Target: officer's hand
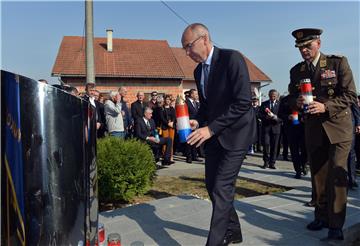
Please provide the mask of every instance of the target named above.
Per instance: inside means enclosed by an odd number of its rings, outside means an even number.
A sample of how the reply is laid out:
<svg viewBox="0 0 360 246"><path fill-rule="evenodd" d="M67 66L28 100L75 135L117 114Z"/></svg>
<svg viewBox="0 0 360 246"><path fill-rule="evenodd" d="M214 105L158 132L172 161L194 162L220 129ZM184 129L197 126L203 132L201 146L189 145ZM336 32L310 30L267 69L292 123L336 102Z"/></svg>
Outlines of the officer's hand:
<svg viewBox="0 0 360 246"><path fill-rule="evenodd" d="M356 134L360 134L360 126L356 126L355 128L355 132Z"/></svg>
<svg viewBox="0 0 360 246"><path fill-rule="evenodd" d="M311 114L324 113L325 111L325 105L322 103L316 101L312 101L314 102L309 103L308 112Z"/></svg>
<svg viewBox="0 0 360 246"><path fill-rule="evenodd" d="M300 95L297 99L296 104L297 102L297 107L300 109L302 109L305 102L305 100L304 96Z"/></svg>
<svg viewBox="0 0 360 246"><path fill-rule="evenodd" d="M190 120L190 126L192 130L196 130L194 129L198 128L199 124L198 121L194 120Z"/></svg>
<svg viewBox="0 0 360 246"><path fill-rule="evenodd" d="M205 141L211 137L212 135L210 131L209 127L205 126L207 127L203 127L196 130L189 135L187 141L188 144L193 145L197 143L196 147L198 147Z"/></svg>

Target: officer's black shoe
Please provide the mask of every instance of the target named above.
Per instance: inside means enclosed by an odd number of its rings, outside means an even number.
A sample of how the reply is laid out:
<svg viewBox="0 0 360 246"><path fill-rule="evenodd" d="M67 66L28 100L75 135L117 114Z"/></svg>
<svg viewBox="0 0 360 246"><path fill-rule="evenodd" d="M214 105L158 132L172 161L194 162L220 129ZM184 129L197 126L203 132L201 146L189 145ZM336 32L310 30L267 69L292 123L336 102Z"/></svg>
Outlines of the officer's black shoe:
<svg viewBox="0 0 360 246"><path fill-rule="evenodd" d="M265 162L263 166L260 167L263 169L264 169L268 168L268 164L266 163Z"/></svg>
<svg viewBox="0 0 360 246"><path fill-rule="evenodd" d="M237 243L241 243L243 240L241 231L234 232L229 230L226 233L222 243L223 246L226 246L230 244Z"/></svg>
<svg viewBox="0 0 360 246"><path fill-rule="evenodd" d="M307 225L307 228L308 230L317 231L328 227L328 224L320 220L317 220L317 219L313 221Z"/></svg>
<svg viewBox="0 0 360 246"><path fill-rule="evenodd" d="M315 207L315 201L313 200L310 201L305 203L304 205L308 207Z"/></svg>
<svg viewBox="0 0 360 246"><path fill-rule="evenodd" d="M273 165L270 165L269 168L271 169L275 169L277 168Z"/></svg>
<svg viewBox="0 0 360 246"><path fill-rule="evenodd" d="M192 158L186 158L186 162L190 164L192 163Z"/></svg>
<svg viewBox="0 0 360 246"><path fill-rule="evenodd" d="M293 177L296 179L301 179L301 174L299 173L295 173L297 174Z"/></svg>
<svg viewBox="0 0 360 246"><path fill-rule="evenodd" d="M343 231L340 229L333 229L329 228L327 240L344 240L344 238Z"/></svg>

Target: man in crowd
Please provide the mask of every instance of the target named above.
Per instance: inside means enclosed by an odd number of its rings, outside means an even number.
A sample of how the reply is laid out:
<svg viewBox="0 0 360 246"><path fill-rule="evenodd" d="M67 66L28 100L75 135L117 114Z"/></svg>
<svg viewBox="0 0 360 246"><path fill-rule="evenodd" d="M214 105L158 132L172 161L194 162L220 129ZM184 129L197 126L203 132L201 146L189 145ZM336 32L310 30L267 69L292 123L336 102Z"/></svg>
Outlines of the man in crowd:
<svg viewBox="0 0 360 246"><path fill-rule="evenodd" d="M154 153L155 160L158 161L161 153L162 146L165 146L165 151L163 157L162 165L169 165L173 163L170 159L171 153L171 145L172 143L169 137L164 138L159 136L155 134L155 128L156 130L154 119L153 121L152 116L153 110L149 107L145 107L144 111L144 115L142 118L135 122L135 136L140 139L144 141L150 145Z"/></svg>
<svg viewBox="0 0 360 246"><path fill-rule="evenodd" d="M151 109L155 110L154 109L157 105L157 95L158 95L156 91L152 91L154 92L151 92L151 98L149 102L148 101L148 105Z"/></svg>
<svg viewBox="0 0 360 246"><path fill-rule="evenodd" d="M198 98L198 93L196 89L190 89L189 94L185 102L186 102L188 108L189 114L189 119L191 120L196 119L198 113L199 107L199 105L197 101L196 103L197 96ZM201 161L197 156L197 151L196 146L188 144L186 144L185 148L186 162L188 163L192 163L192 161Z"/></svg>
<svg viewBox="0 0 360 246"><path fill-rule="evenodd" d="M110 91L110 99L105 102L104 107L105 114L107 127L110 137L111 136L122 138L125 138L125 133L123 119L123 115L121 107L121 101L120 103L121 98L119 93L116 91Z"/></svg>
<svg viewBox="0 0 360 246"><path fill-rule="evenodd" d="M302 174L306 176L307 172L306 166L307 158L305 144L305 140L304 123L302 117L303 113L293 110L292 109L290 103L291 96L287 95L281 99L280 104L278 115L282 119L283 123L283 128L284 134L288 139L291 155L292 160L295 172L294 178L300 179Z"/></svg>
<svg viewBox="0 0 360 246"><path fill-rule="evenodd" d="M142 119L144 115L143 116L144 111L144 107L145 109L146 105L144 101L144 92L140 91L138 91L136 97L137 95L137 101L133 102L131 105L131 112L132 118L133 118L135 123L140 119Z"/></svg>
<svg viewBox="0 0 360 246"><path fill-rule="evenodd" d="M85 86L85 94L83 97L83 99L89 101L91 105L95 107L96 111L96 127L97 131L106 127L105 122L101 115L100 109L96 106L95 96L96 92L96 85L93 83L87 83Z"/></svg>
<svg viewBox="0 0 360 246"><path fill-rule="evenodd" d="M279 98L278 92L274 89L269 90L269 99L261 104L260 114L262 125L263 159L264 163L262 168L268 168L275 169L275 165L277 157L277 153L280 135L281 129L281 124L282 120L278 116L279 105L278 96Z"/></svg>
<svg viewBox="0 0 360 246"><path fill-rule="evenodd" d="M339 55L325 55L320 52L321 42L320 36L323 30L307 28L293 31L292 34L296 40L295 44L304 60L293 67L290 71L290 82L289 86L290 94L293 99L293 109L302 110L306 98L300 94L299 88L303 79L310 79L314 101L309 103L305 119L305 138L308 156L311 170L313 190L315 201L315 220L306 226L310 230L320 230L324 228L329 228L327 240L343 240L342 228L345 222L347 197L347 160L353 136L353 130L350 106L356 102L356 90L351 70L346 58Z"/></svg>
<svg viewBox="0 0 360 246"><path fill-rule="evenodd" d="M121 99L121 106L123 113L124 126L125 130L126 138L132 137L131 136L133 132L133 120L131 116L130 111L127 105L127 99L126 101L127 92L127 88L123 86L121 86L118 91L120 95Z"/></svg>
<svg viewBox="0 0 360 246"><path fill-rule="evenodd" d="M188 139L188 144L200 146L206 140L205 151L205 180L208 193L212 202L213 210L210 225L210 229L206 245L227 245L231 243L242 242L242 235L239 220L233 204L235 191L235 182L248 148L255 138L255 116L251 103L251 91L248 70L243 56L235 50L221 49L213 46L208 29L204 24L195 23L188 26L183 33L181 42L184 49L189 57L198 64L194 72L195 81L200 95L200 108L196 120L189 121L193 129L200 127L191 133Z"/></svg>

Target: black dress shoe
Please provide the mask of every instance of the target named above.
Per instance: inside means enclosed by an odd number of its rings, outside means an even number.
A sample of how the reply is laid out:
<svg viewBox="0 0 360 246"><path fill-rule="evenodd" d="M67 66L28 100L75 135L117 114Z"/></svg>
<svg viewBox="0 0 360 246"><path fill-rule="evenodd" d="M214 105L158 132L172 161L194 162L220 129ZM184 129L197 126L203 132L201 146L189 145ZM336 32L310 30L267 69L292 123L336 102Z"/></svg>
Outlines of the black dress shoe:
<svg viewBox="0 0 360 246"><path fill-rule="evenodd" d="M192 162L192 158L188 158L187 157L186 162L191 164Z"/></svg>
<svg viewBox="0 0 360 246"><path fill-rule="evenodd" d="M327 240L344 240L344 238L343 231L340 229L329 229L328 234Z"/></svg>
<svg viewBox="0 0 360 246"><path fill-rule="evenodd" d="M263 169L264 169L268 168L268 164L266 163L265 162L263 166L260 167Z"/></svg>
<svg viewBox="0 0 360 246"><path fill-rule="evenodd" d="M315 207L315 201L311 200L311 201L305 203L304 205L308 207Z"/></svg>
<svg viewBox="0 0 360 246"><path fill-rule="evenodd" d="M241 243L243 240L241 231L235 232L228 230L226 233L224 238L222 244L224 246L235 243Z"/></svg>
<svg viewBox="0 0 360 246"><path fill-rule="evenodd" d="M307 229L313 231L317 231L328 227L328 224L320 220L317 220L317 219L313 221L307 225Z"/></svg>
<svg viewBox="0 0 360 246"><path fill-rule="evenodd" d="M301 174L299 173L295 173L297 174L293 177L296 179L301 179Z"/></svg>
<svg viewBox="0 0 360 246"><path fill-rule="evenodd" d="M271 169L275 169L277 168L273 165L270 165L269 168Z"/></svg>
<svg viewBox="0 0 360 246"><path fill-rule="evenodd" d="M171 165L171 161L164 161L166 160L162 161L162 165L164 166L168 166Z"/></svg>

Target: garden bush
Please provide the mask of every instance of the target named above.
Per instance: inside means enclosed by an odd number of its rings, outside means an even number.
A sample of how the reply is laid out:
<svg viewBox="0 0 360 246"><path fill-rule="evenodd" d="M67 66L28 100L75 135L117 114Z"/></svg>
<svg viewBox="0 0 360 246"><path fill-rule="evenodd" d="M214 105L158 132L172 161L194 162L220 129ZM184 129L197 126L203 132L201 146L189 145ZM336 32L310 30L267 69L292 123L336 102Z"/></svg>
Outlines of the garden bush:
<svg viewBox="0 0 360 246"><path fill-rule="evenodd" d="M100 201L108 202L121 201L130 201L134 196L146 193L151 186L155 175L155 161L150 147L146 144L135 139L125 140L114 137L108 137L97 140L97 155L99 194Z"/></svg>

